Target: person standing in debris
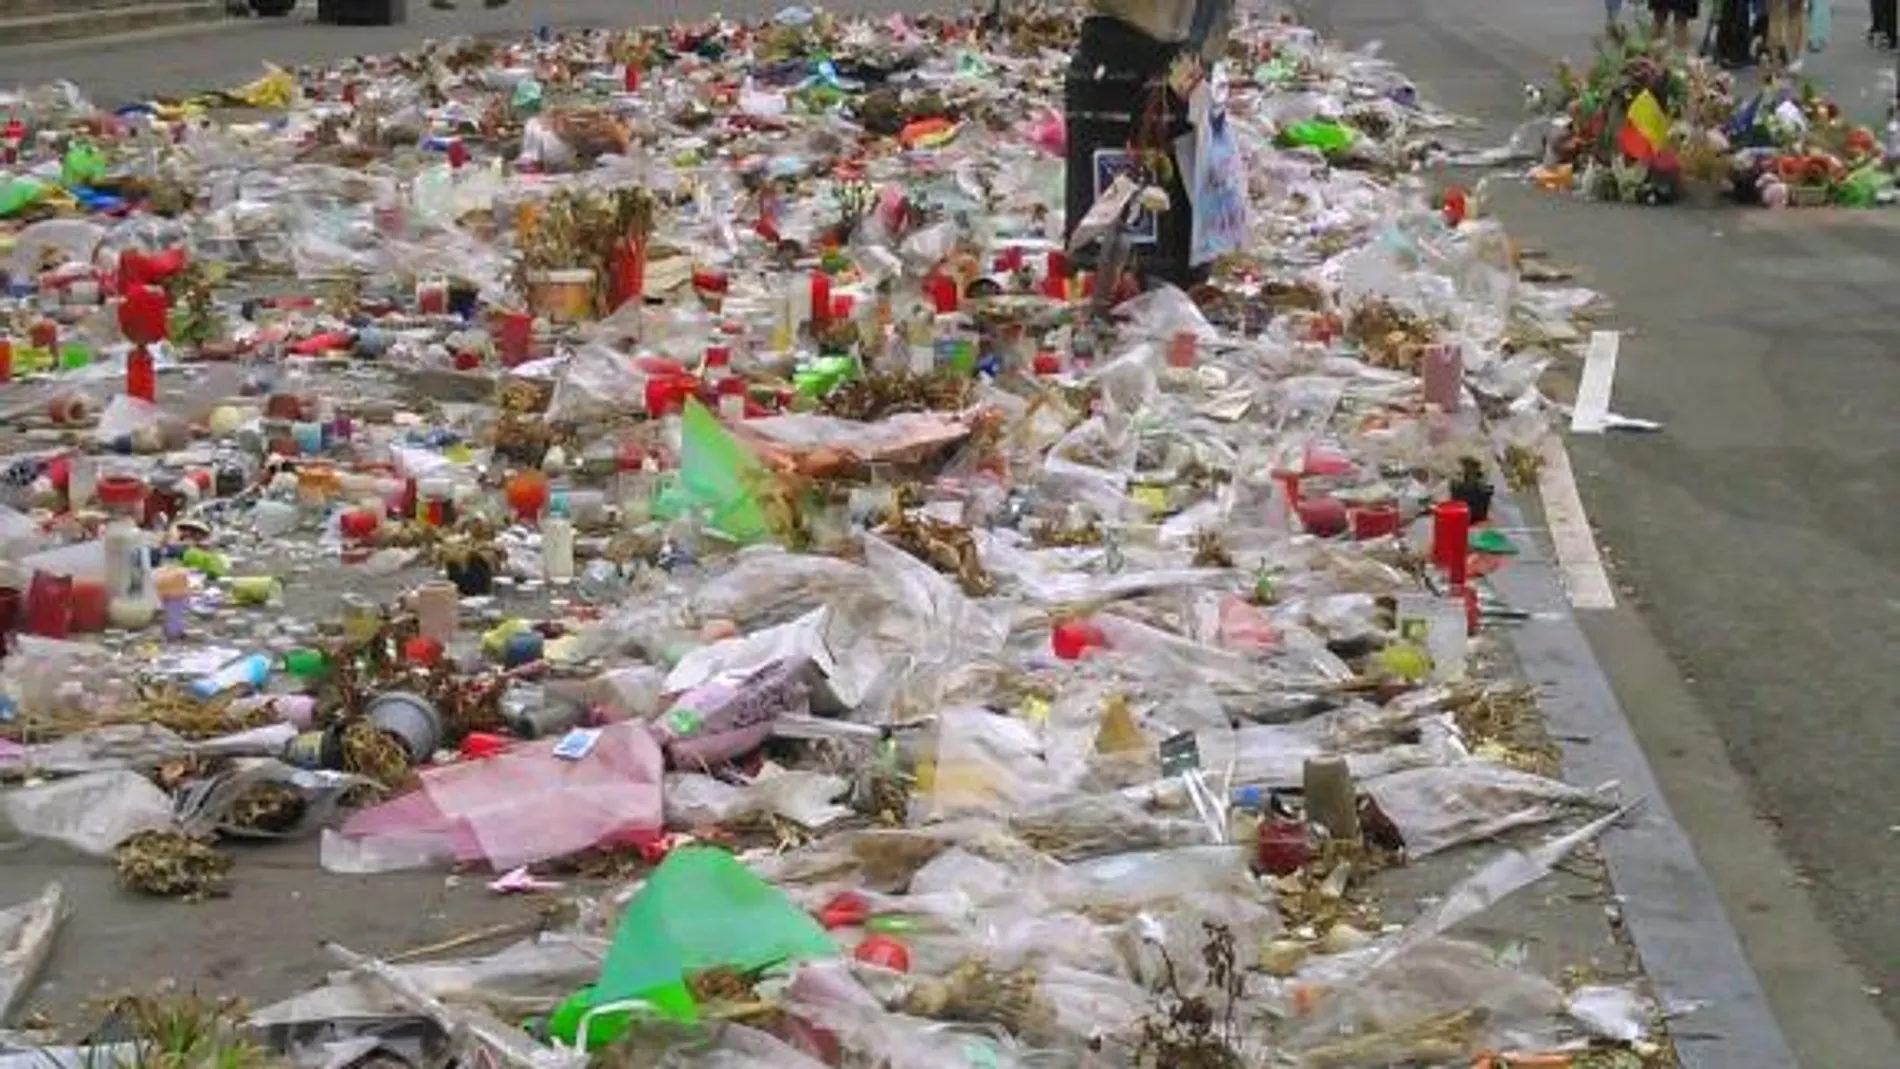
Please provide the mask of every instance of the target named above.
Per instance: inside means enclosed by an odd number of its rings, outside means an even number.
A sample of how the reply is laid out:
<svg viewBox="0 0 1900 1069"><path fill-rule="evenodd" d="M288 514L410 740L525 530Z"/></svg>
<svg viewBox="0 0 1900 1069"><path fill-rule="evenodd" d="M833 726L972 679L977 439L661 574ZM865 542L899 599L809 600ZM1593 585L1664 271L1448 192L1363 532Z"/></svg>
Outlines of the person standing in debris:
<svg viewBox="0 0 1900 1069"><path fill-rule="evenodd" d="M1650 9L1655 22L1654 34L1659 40L1667 37L1677 51L1686 53L1690 46L1690 27L1699 15L1699 0L1650 0Z"/></svg>

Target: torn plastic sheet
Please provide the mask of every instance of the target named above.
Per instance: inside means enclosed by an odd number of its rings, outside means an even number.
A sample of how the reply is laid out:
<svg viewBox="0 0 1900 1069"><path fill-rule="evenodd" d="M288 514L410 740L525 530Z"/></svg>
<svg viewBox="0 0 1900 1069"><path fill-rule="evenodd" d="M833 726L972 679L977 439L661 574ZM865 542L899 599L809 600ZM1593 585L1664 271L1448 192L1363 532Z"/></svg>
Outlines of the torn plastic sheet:
<svg viewBox="0 0 1900 1069"><path fill-rule="evenodd" d="M58 930L71 913L62 884L52 881L32 901L0 909L0 1028L4 1028L32 992L51 952Z"/></svg>
<svg viewBox="0 0 1900 1069"><path fill-rule="evenodd" d="M92 856L105 856L126 839L145 830L169 830L175 827L172 798L142 775L127 769L89 773L0 793L0 818L24 836L57 841Z"/></svg>
<svg viewBox="0 0 1900 1069"><path fill-rule="evenodd" d="M1514 828L1552 821L1585 807L1610 808L1616 801L1601 793L1586 791L1557 781L1481 761L1466 761L1459 764L1406 770L1363 781L1363 789L1398 828L1409 855L1420 858L1463 843L1491 838Z"/></svg>
<svg viewBox="0 0 1900 1069"><path fill-rule="evenodd" d="M237 838L285 838L308 834L328 824L339 808L344 794L355 787L371 784L367 778L333 771L297 769L273 759L245 759L215 777L194 783L180 792L177 803L179 825L191 833L215 832ZM232 807L254 789L266 786L280 786L296 791L303 800L302 809L287 827L271 828L234 824L230 819Z"/></svg>
<svg viewBox="0 0 1900 1069"><path fill-rule="evenodd" d="M1657 1014L1657 1007L1648 997L1627 988L1607 985L1585 985L1571 992L1564 1006L1565 1012L1592 1036L1625 1044L1641 1042L1647 1035Z"/></svg>
<svg viewBox="0 0 1900 1069"><path fill-rule="evenodd" d="M570 935L548 935L517 943L488 956L389 966L416 988L447 1003L477 1002L523 1016L547 1011L580 984L587 982L598 970L607 945L606 940ZM383 1017L403 1012L403 1005L384 987L349 971L334 973L324 985L254 1010L247 1023L259 1027L278 1027L341 1018Z"/></svg>
<svg viewBox="0 0 1900 1069"><path fill-rule="evenodd" d="M1342 1069L1364 1069L1411 1062L1430 1064L1467 1058L1478 1050L1542 1045L1564 1005L1564 994L1549 980L1500 964L1489 949L1472 943L1435 938L1409 948L1366 973L1333 981L1327 968L1341 963L1322 959L1300 976L1300 983L1318 986L1318 1006L1290 1038L1289 1047L1304 1056L1300 1064ZM1473 1011L1478 1013L1479 1028L1439 1035L1417 1035L1419 1023Z"/></svg>
<svg viewBox="0 0 1900 1069"><path fill-rule="evenodd" d="M420 789L352 816L339 831L324 831L321 863L329 871L367 873L459 862L483 862L498 871L579 852L624 836L651 835L662 829L661 749L644 723L630 722L602 727L591 751L573 761L554 754L561 739L548 739L520 746L485 760L438 767L424 772Z"/></svg>
<svg viewBox="0 0 1900 1069"><path fill-rule="evenodd" d="M851 784L843 777L805 770L788 770L771 767L747 784L737 785L695 772L669 774L664 783L665 812L668 826L685 830L701 827L723 825L763 816L780 816L810 830L820 830L851 815L851 810L833 802L848 792Z"/></svg>

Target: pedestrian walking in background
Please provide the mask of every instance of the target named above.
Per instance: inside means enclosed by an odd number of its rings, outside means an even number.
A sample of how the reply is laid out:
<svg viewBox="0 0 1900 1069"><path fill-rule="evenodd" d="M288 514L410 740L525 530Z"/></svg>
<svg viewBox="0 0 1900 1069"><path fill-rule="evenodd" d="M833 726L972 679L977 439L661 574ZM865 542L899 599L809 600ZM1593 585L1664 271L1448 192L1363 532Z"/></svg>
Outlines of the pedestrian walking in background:
<svg viewBox="0 0 1900 1069"><path fill-rule="evenodd" d="M1814 52L1824 51L1831 37L1831 0L1808 0L1809 6L1807 29L1807 51Z"/></svg>
<svg viewBox="0 0 1900 1069"><path fill-rule="evenodd" d="M1894 49L1896 40L1896 23L1900 21L1900 0L1870 0L1870 25L1867 35L1868 43L1883 51Z"/></svg>
<svg viewBox="0 0 1900 1069"><path fill-rule="evenodd" d="M1709 51L1716 64L1728 69L1746 68L1754 62L1761 31L1760 26L1762 19L1757 9L1759 0L1716 0L1717 5L1711 29L1712 41Z"/></svg>
<svg viewBox="0 0 1900 1069"><path fill-rule="evenodd" d="M1655 24L1654 34L1659 39L1668 38L1677 51L1687 52L1690 46L1691 26L1699 15L1699 0L1650 0L1650 8Z"/></svg>
<svg viewBox="0 0 1900 1069"><path fill-rule="evenodd" d="M1770 60L1775 66L1793 72L1800 70L1802 54L1805 50L1807 33L1807 13L1805 0L1768 0L1768 19L1767 50Z"/></svg>

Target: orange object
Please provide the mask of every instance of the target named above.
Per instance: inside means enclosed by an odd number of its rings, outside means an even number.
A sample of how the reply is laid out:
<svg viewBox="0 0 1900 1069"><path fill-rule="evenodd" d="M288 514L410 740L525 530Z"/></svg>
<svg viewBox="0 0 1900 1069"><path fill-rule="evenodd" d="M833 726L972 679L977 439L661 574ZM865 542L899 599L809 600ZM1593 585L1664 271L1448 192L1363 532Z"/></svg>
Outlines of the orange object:
<svg viewBox="0 0 1900 1069"><path fill-rule="evenodd" d="M913 121L905 126L899 134L899 140L907 148L916 148L920 146L942 144L956 131L956 125L947 119L939 117Z"/></svg>
<svg viewBox="0 0 1900 1069"><path fill-rule="evenodd" d="M1443 209L1446 225L1456 228L1469 217L1469 195L1460 187L1454 186L1447 189L1444 196Z"/></svg>
<svg viewBox="0 0 1900 1069"><path fill-rule="evenodd" d="M536 470L524 470L515 473L508 478L505 489L507 500L519 520L531 523L536 521L547 506L550 495L548 480L544 474Z"/></svg>

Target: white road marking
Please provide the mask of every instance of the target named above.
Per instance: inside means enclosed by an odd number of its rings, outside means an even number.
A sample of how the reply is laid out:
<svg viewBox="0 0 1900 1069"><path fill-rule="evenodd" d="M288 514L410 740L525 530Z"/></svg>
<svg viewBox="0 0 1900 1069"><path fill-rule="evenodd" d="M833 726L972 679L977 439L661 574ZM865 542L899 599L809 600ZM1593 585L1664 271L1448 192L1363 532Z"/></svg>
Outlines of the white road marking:
<svg viewBox="0 0 1900 1069"><path fill-rule="evenodd" d="M1614 609L1616 603L1614 592L1604 567L1577 488L1567 450L1559 436L1552 434L1546 438L1542 448L1538 483L1562 582L1572 605L1575 609L1600 610Z"/></svg>
<svg viewBox="0 0 1900 1069"><path fill-rule="evenodd" d="M1572 433L1603 433L1611 422L1610 406L1621 334L1615 331L1593 331L1585 355L1584 366L1574 406L1570 429Z"/></svg>

